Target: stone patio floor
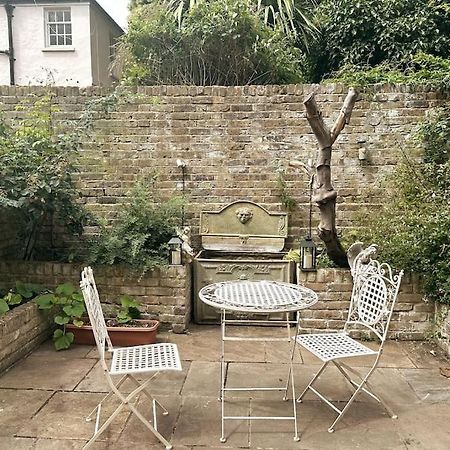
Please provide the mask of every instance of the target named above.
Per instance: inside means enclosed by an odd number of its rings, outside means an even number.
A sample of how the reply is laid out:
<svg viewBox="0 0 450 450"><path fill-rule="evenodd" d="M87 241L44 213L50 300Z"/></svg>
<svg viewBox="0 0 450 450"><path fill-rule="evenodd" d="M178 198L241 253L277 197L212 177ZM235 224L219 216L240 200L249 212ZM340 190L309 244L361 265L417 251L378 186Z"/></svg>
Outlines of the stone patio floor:
<svg viewBox="0 0 450 450"><path fill-rule="evenodd" d="M188 335L177 335L166 332L159 333L158 341L177 342L183 362L183 372L163 374L152 382L155 395L168 409L171 414L160 419L160 428L177 449L354 449L450 449L450 380L440 374L440 368L450 367L450 362L428 343L388 341L378 370L372 377L373 385L384 395L400 418L393 420L370 398L361 395L332 434L326 431L336 415L310 392L298 407L301 442L293 442L292 421L226 421L227 443L220 444L220 404L217 400L219 372L220 330L219 326L192 326ZM98 364L96 348L77 345L67 351L55 352L51 342L47 342L0 377L0 450L24 449L59 450L82 448L93 432L93 422L86 422L85 417L95 406L107 388ZM228 379L235 384L253 383L258 386L282 385L287 373L288 347L279 343L240 342L227 344L229 360ZM135 418L124 411L94 446L94 450L111 449L163 449L154 436ZM292 403L283 401L279 392L240 393L226 402L229 414L276 415L290 414ZM348 399L350 391L336 370L331 369L322 376L319 387L334 401ZM312 354L296 355L296 388L298 393L319 367L319 362ZM281 333L281 329L261 328L239 328L238 332L244 335L253 331L260 335ZM149 403L142 397L139 401L150 417ZM367 360L357 360L355 364L362 368L367 367Z"/></svg>

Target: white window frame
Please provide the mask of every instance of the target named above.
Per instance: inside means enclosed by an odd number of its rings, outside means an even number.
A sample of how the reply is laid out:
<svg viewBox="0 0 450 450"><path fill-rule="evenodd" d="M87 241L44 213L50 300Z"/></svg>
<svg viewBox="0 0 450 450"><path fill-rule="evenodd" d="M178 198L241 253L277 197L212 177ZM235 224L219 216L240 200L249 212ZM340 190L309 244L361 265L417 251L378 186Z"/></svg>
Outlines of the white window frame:
<svg viewBox="0 0 450 450"><path fill-rule="evenodd" d="M44 21L45 43L45 50L73 50L73 32L72 11L70 7L63 7L59 8L44 8ZM58 34L58 30L56 30L56 43L54 44L51 43L50 27L49 26L50 23L54 23L57 28L61 24L63 27L63 33ZM54 21L49 21L49 13L59 13L63 12L63 21L56 21L56 17ZM70 13L70 20L66 21L64 17L64 13L68 12ZM64 44L58 44L58 37L63 37ZM70 33L66 33L66 25L70 25ZM70 35L70 43L66 43L66 38Z"/></svg>

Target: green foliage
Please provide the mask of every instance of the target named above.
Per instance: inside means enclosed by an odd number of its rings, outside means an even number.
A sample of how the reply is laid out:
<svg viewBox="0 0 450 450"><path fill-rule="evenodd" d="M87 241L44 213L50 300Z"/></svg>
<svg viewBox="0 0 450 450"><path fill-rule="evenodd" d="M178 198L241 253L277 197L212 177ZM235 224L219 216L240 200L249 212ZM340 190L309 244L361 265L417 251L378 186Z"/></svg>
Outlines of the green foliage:
<svg viewBox="0 0 450 450"><path fill-rule="evenodd" d="M443 303L450 304L450 166L449 158L450 142L450 107L441 108L421 126L416 138L423 150L423 156L421 162L415 163L405 158L389 179L391 190L389 201L382 212L374 218L372 214L370 223L366 223L367 229L361 231L361 238L368 242L379 243L381 255L394 265L418 273L423 273L425 291L430 298Z"/></svg>
<svg viewBox="0 0 450 450"><path fill-rule="evenodd" d="M63 328L56 329L53 335L53 340L56 350L60 350L69 348L73 341L74 337L73 333L66 331L66 324L71 323L79 327L85 323L81 319L86 313L83 297L80 291L75 288L71 283L65 283L57 286L54 292L49 292L41 295L37 298L36 302L39 308L43 310L48 310L53 309L55 313L54 322Z"/></svg>
<svg viewBox="0 0 450 450"><path fill-rule="evenodd" d="M281 28L266 25L249 1L227 0L194 1L189 8L178 10L183 20L177 20L173 8L174 2L156 2L135 8L130 18L128 33L124 35L119 54L124 70L124 82L132 84L165 84L230 85L301 82L303 78L301 67L306 65L304 55L293 46L294 38L284 32Z"/></svg>
<svg viewBox="0 0 450 450"><path fill-rule="evenodd" d="M20 105L18 109L26 110L24 119L9 125L0 117L0 165L2 172L0 179L0 207L4 214L14 214L18 224L20 240L23 244L22 257L27 260L32 259L38 238L44 224L51 223L54 219L72 233L80 235L89 216L77 201L79 194L71 177L75 170L74 165L78 143L78 134L73 132L64 132L54 127L52 120L55 109L52 104L52 95L47 95L30 103Z"/></svg>
<svg viewBox="0 0 450 450"><path fill-rule="evenodd" d="M133 298L126 295L121 297L120 302L121 302L121 306L117 314L117 321L122 324L131 322L132 320L140 318L141 315L139 310L140 302Z"/></svg>
<svg viewBox="0 0 450 450"><path fill-rule="evenodd" d="M17 281L14 289L10 289L0 300L0 315L4 314L12 308L10 307L18 306L18 305L35 297L44 291L46 291L44 287L38 284L34 283L25 283Z"/></svg>
<svg viewBox="0 0 450 450"><path fill-rule="evenodd" d="M448 43L448 37L450 33L450 10L447 0L361 0L356 2L352 0L326 0L321 2L317 12L321 26L321 38L317 40L315 49L312 53L316 54L315 69L319 80L323 74L331 73L345 66L374 66L384 63L396 64L398 61L409 60L416 54L421 52L448 59L450 55L450 47Z"/></svg>
<svg viewBox="0 0 450 450"><path fill-rule="evenodd" d="M281 202L287 211L291 211L294 210L297 205L297 201L293 197L288 194L287 189L287 185L282 172L278 170L277 183L278 187L280 191L280 196Z"/></svg>
<svg viewBox="0 0 450 450"><path fill-rule="evenodd" d="M344 66L329 79L325 80L327 82L339 82L350 85L357 86L364 86L377 83L383 83L415 85L426 85L436 89L450 89L450 60L422 53L418 53L409 60L404 60L401 64L383 63L374 67Z"/></svg>
<svg viewBox="0 0 450 450"><path fill-rule="evenodd" d="M92 263L105 264L109 265L121 263L127 264L142 274L156 267L168 264L168 241L175 233L175 226L180 224L182 200L178 198L173 198L167 201L157 201L154 194L153 180L146 179L136 184L129 195L129 203L124 206L111 226L103 226L99 235L92 241L90 259Z"/></svg>

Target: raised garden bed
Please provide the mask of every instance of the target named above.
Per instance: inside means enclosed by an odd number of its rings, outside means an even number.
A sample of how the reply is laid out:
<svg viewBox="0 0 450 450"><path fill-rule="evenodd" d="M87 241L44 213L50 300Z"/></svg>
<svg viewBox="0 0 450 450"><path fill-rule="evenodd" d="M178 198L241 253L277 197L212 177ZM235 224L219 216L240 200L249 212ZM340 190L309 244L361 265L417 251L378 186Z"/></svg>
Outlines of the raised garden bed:
<svg viewBox="0 0 450 450"><path fill-rule="evenodd" d="M47 313L39 310L35 302L31 301L20 305L0 316L0 373L5 370L34 349L41 343L50 337L53 327L53 321L51 316Z"/></svg>

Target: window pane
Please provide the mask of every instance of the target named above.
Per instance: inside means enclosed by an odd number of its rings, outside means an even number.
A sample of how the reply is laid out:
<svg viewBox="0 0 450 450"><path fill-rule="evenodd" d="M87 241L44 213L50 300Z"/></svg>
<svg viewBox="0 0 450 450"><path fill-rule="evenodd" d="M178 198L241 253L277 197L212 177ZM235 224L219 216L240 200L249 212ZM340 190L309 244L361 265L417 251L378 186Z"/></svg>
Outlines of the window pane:
<svg viewBox="0 0 450 450"><path fill-rule="evenodd" d="M50 38L50 45L56 45L56 37L55 35L51 35Z"/></svg>
<svg viewBox="0 0 450 450"><path fill-rule="evenodd" d="M50 22L54 22L55 20L55 12L51 11L49 11L48 14L48 21Z"/></svg>
<svg viewBox="0 0 450 450"><path fill-rule="evenodd" d="M57 11L56 14L56 21L58 22L62 22L63 20L63 12L61 11Z"/></svg>
<svg viewBox="0 0 450 450"><path fill-rule="evenodd" d="M72 37L70 36L66 36L66 45L72 45Z"/></svg>
<svg viewBox="0 0 450 450"><path fill-rule="evenodd" d="M49 31L50 35L52 35L56 34L56 25L49 25Z"/></svg>
<svg viewBox="0 0 450 450"><path fill-rule="evenodd" d="M66 24L65 27L65 34L67 35L71 35L72 33L72 29L71 24Z"/></svg>
<svg viewBox="0 0 450 450"><path fill-rule="evenodd" d="M57 39L58 45L64 45L64 37L62 36L58 36Z"/></svg>
<svg viewBox="0 0 450 450"><path fill-rule="evenodd" d="M64 25L62 24L58 24L57 27L57 33L60 34L64 34Z"/></svg>
<svg viewBox="0 0 450 450"><path fill-rule="evenodd" d="M71 21L71 12L69 11L64 11L64 21L69 22Z"/></svg>

